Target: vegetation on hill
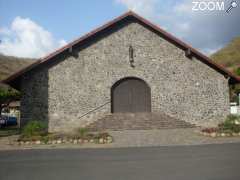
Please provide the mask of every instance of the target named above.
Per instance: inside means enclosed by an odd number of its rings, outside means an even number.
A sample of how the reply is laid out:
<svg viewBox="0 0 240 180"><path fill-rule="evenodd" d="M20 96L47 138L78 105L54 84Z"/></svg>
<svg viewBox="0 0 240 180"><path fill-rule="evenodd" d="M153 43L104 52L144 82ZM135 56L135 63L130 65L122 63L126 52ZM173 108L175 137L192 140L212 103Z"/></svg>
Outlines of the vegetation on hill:
<svg viewBox="0 0 240 180"><path fill-rule="evenodd" d="M240 37L236 37L238 38L233 39L229 44L217 52L212 55L211 58L217 63L222 65L227 68L231 71L235 73L235 74L240 76Z"/></svg>
<svg viewBox="0 0 240 180"><path fill-rule="evenodd" d="M0 54L0 81L6 78L10 75L14 73L32 63L33 63L33 59L21 58L14 57L10 56L7 56ZM5 84L0 83L0 115L2 110L2 109L8 107L9 103L20 99L20 92L19 92Z"/></svg>
<svg viewBox="0 0 240 180"><path fill-rule="evenodd" d="M7 56L0 54L0 81L4 79L10 75L11 74L16 72L24 67L25 67L30 64L33 63L33 59L23 58L19 58L11 56Z"/></svg>
<svg viewBox="0 0 240 180"><path fill-rule="evenodd" d="M240 76L240 37L236 37L238 38L233 39L229 44L217 52L212 55L211 58L217 63L222 65L237 75ZM240 92L240 84L229 87L231 88L230 89L230 93L231 101L239 102L238 95Z"/></svg>

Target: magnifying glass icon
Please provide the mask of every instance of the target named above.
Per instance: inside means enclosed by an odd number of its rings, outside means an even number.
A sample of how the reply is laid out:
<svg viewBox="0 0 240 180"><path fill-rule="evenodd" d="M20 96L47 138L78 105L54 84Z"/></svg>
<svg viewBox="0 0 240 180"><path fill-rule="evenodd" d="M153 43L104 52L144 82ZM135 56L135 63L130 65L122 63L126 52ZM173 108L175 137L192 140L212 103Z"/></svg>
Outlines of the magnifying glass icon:
<svg viewBox="0 0 240 180"><path fill-rule="evenodd" d="M232 10L232 9L237 7L238 5L236 1L232 1L229 8L225 11L228 13Z"/></svg>

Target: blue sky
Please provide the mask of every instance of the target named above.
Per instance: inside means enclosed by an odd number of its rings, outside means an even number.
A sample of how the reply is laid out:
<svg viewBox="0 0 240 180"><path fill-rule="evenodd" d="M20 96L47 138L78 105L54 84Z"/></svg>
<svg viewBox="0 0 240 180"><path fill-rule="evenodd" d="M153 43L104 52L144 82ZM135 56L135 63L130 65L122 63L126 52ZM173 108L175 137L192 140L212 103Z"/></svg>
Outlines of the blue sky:
<svg viewBox="0 0 240 180"><path fill-rule="evenodd" d="M222 47L233 38L240 35L240 27L239 23L240 15L240 8L235 8L229 15L223 11L208 11L194 12L192 9L193 4L191 0L171 0L167 1L161 0L92 0L85 1L75 0L43 0L39 1L25 0L0 0L0 37L1 41L0 48L0 52L8 55L12 55L22 57L41 57L72 40L75 39L125 12L130 9L134 11L157 24L161 27L205 53L211 53ZM231 1L223 0L225 3L225 9ZM210 0L204 0L207 2Z"/></svg>
<svg viewBox="0 0 240 180"><path fill-rule="evenodd" d="M103 0L105 1L97 0L84 1L78 0L42 0L38 1L28 0L0 0L0 26L9 26L15 17L19 16L23 18L29 18L35 22L49 31L53 33L56 38L63 38L69 41L83 34L113 18L125 12L127 10L122 5L121 8L118 4L113 1L109 0Z"/></svg>

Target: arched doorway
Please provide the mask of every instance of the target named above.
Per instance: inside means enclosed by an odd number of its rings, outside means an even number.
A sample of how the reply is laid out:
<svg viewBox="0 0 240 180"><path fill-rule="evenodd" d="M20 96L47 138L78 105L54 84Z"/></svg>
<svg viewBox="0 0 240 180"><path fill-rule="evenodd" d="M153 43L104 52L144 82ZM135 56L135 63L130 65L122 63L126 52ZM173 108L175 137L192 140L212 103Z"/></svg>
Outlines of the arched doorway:
<svg viewBox="0 0 240 180"><path fill-rule="evenodd" d="M134 113L139 112L151 112L151 90L149 86L148 86L146 82L138 78L130 77L128 77L120 80L113 85L111 89L111 109L112 113L119 113L130 112Z"/></svg>

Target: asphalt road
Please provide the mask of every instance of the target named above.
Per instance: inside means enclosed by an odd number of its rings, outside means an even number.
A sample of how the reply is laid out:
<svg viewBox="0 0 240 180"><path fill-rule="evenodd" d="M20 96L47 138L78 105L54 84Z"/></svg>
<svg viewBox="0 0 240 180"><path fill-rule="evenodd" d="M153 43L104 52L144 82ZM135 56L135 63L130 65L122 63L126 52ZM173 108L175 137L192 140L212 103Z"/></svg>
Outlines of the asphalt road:
<svg viewBox="0 0 240 180"><path fill-rule="evenodd" d="M76 149L40 150L5 151L0 151L0 180L154 180L240 180L240 144L223 144L221 145L184 146L169 147L135 148L109 149Z"/></svg>

